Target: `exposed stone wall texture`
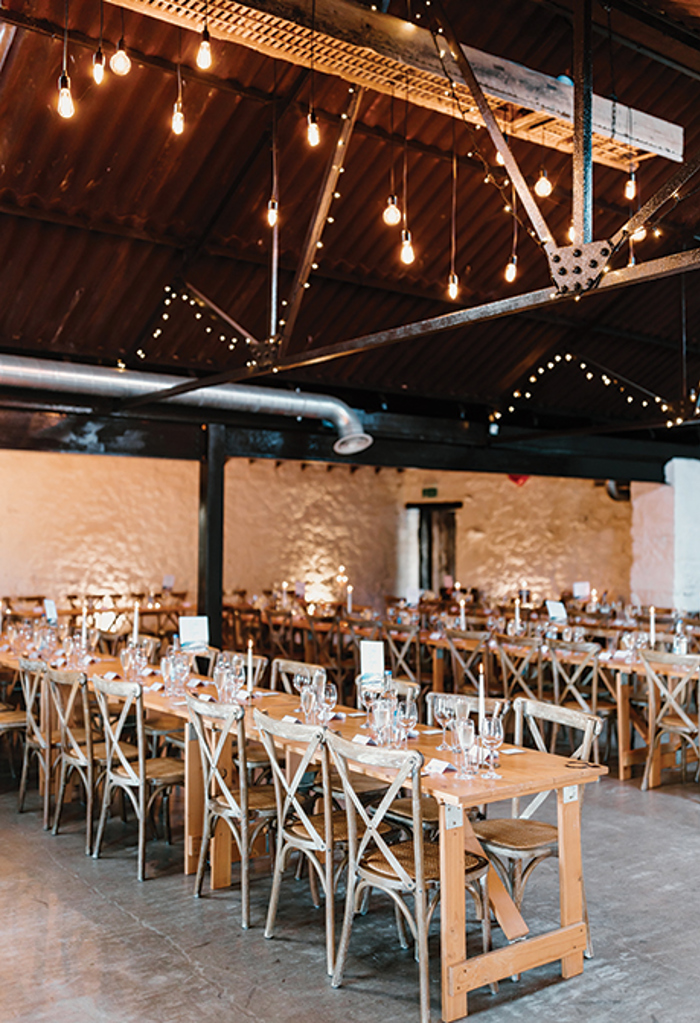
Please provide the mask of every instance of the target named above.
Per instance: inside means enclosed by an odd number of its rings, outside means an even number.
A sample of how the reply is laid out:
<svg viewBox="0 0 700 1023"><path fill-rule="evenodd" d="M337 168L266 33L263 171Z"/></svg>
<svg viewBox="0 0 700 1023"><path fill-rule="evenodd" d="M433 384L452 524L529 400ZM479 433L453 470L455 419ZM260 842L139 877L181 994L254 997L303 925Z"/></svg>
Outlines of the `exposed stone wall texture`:
<svg viewBox="0 0 700 1023"><path fill-rule="evenodd" d="M602 487L596 487L592 481L565 478L531 477L521 486L516 486L507 476L498 474L455 473L414 470L404 473L402 502L420 501L423 488L438 486L437 502L463 501L463 507L456 512L456 579L465 587L475 586L495 598L510 597L520 588L529 588L535 599L552 598L571 588L574 581L587 581L600 592L628 597L632 554L630 538L631 503L614 502Z"/></svg>
<svg viewBox="0 0 700 1023"><path fill-rule="evenodd" d="M628 594L632 553L630 504L616 503L590 481L533 477L521 488L502 475L361 469L310 464L234 459L226 467L224 587L255 593L282 581L306 580L312 598L328 596L338 565L345 564L358 603L379 604L381 595L417 581L417 515L406 516L405 502L420 501L423 486L437 485L439 501L463 501L457 516L457 576L464 586L474 585L495 596L507 596L525 584L538 596L554 596L580 578L614 594ZM0 594L146 589L159 586L164 574L174 573L178 585L196 591L197 565L198 465L178 461L0 451Z"/></svg>
<svg viewBox="0 0 700 1023"><path fill-rule="evenodd" d="M197 495L198 466L194 463L136 458L12 451L2 450L0 454L0 595L43 594L59 596L68 592L134 591L160 587L164 574L175 574L177 587L195 589L197 565Z"/></svg>
<svg viewBox="0 0 700 1023"><path fill-rule="evenodd" d="M631 486L633 515L631 532L632 536L633 560L630 583L632 599L640 603L664 607L673 606L674 598L674 491L673 487L654 483L633 482Z"/></svg>

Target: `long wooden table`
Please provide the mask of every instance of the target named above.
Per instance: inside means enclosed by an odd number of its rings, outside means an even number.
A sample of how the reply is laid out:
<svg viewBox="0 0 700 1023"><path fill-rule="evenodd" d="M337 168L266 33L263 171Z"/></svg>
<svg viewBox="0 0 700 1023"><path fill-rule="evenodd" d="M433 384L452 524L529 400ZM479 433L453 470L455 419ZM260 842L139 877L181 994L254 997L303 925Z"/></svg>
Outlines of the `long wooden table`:
<svg viewBox="0 0 700 1023"><path fill-rule="evenodd" d="M562 976L567 979L582 972L586 938L582 894L581 841L581 787L606 773L606 768L569 768L567 759L527 749L514 755L501 755L500 780L489 781L482 776L462 781L453 773L424 777L424 791L434 796L440 805L441 939L442 1018L447 1023L467 1016L469 991L546 963L561 961ZM556 790L559 839L560 925L534 938L494 869L489 872L491 906L509 944L486 954L467 957L464 885L464 851L483 852L466 813L469 808L550 790ZM201 843L203 819L203 783L200 757L194 728L186 724L185 845L184 869L187 874L195 873ZM258 689L246 705L247 726L252 734L252 706L279 718L296 710L297 697ZM214 888L230 884L232 851L228 828L217 832L211 854L211 883ZM144 689L145 708L187 719L184 699ZM418 740L411 740L411 747L419 749L427 761L434 756L453 761L452 754L435 753L440 736L428 734L421 725ZM355 708L345 708L347 718L332 722L331 728L350 740L359 730L362 718L354 717ZM103 659L87 667L88 675L119 669L112 659ZM0 663L16 668L17 660L12 654L0 652ZM194 691L215 693L205 679Z"/></svg>

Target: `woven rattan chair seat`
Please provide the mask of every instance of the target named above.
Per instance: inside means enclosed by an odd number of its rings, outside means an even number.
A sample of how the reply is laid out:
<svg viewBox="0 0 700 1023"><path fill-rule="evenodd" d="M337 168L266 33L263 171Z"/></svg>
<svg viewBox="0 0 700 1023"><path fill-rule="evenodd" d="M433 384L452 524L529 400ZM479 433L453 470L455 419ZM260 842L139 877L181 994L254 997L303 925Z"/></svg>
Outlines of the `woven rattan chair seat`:
<svg viewBox="0 0 700 1023"><path fill-rule="evenodd" d="M147 733L151 734L184 733L184 724L182 719L166 713L150 715L144 722L144 728Z"/></svg>
<svg viewBox="0 0 700 1023"><path fill-rule="evenodd" d="M251 786L248 791L248 808L250 814L258 814L264 816L273 816L276 812L276 800L273 786ZM214 812L223 816L231 816L231 809L229 803L221 796L216 796L209 801Z"/></svg>
<svg viewBox="0 0 700 1023"><path fill-rule="evenodd" d="M375 848L361 859L361 867L388 878L397 877L396 872L379 848ZM426 882L438 882L440 878L439 844L431 842L424 842L424 874ZM391 852L410 877L415 877L414 843L411 839L391 846ZM465 879L469 881L477 878L488 869L488 862L484 857L466 852L465 857Z"/></svg>
<svg viewBox="0 0 700 1023"><path fill-rule="evenodd" d="M662 731L667 730L689 733L689 729L687 723L678 715L672 712L670 712L664 715L660 728ZM698 713L688 713L687 715L691 722L697 727L698 725Z"/></svg>
<svg viewBox="0 0 700 1023"><path fill-rule="evenodd" d="M425 795L421 797L422 818L424 823L433 826L439 825L439 806L436 800L431 796ZM387 814L392 818L398 818L405 819L408 823L412 823L412 799L409 797L394 800Z"/></svg>
<svg viewBox="0 0 700 1023"><path fill-rule="evenodd" d="M27 718L25 711L19 710L0 711L0 732L23 727L26 723Z"/></svg>
<svg viewBox="0 0 700 1023"><path fill-rule="evenodd" d="M344 811L337 811L332 814L332 820L333 842L348 842L347 818ZM303 822L299 821L291 825L288 830L297 837L303 839L309 837L309 833ZM309 820L312 825L320 835L324 835L324 830L325 822L323 814L309 815Z"/></svg>
<svg viewBox="0 0 700 1023"><path fill-rule="evenodd" d="M502 848L525 853L547 846L557 847L557 828L550 824L534 820L524 819L492 819L481 822L477 822L473 825L475 833L481 842L490 847Z"/></svg>
<svg viewBox="0 0 700 1023"><path fill-rule="evenodd" d="M145 760L145 776L150 781L156 781L160 784L184 784L184 762L175 758L157 757ZM115 775L124 777L127 773L124 767L119 767L114 771Z"/></svg>

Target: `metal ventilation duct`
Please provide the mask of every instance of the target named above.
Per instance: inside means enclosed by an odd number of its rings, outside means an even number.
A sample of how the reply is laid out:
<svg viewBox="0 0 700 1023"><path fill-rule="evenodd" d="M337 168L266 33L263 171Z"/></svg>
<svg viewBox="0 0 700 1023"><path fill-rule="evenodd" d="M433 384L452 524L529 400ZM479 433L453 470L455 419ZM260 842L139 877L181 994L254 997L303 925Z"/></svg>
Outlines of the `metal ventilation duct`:
<svg viewBox="0 0 700 1023"><path fill-rule="evenodd" d="M229 383L161 399L161 403L222 411L310 418L332 422L340 435L332 447L339 455L353 455L365 450L373 443L373 438L365 433L358 415L344 402L334 397L301 392L292 392ZM184 382L182 377L50 361L3 354L0 358L0 386L117 399L142 397L159 390L166 390Z"/></svg>

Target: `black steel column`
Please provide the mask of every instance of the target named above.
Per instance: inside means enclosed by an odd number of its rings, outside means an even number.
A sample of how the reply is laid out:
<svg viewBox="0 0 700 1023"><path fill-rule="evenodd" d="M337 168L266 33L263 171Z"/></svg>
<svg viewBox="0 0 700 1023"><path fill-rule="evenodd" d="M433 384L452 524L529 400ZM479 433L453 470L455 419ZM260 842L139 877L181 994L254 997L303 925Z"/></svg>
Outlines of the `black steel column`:
<svg viewBox="0 0 700 1023"><path fill-rule="evenodd" d="M219 424L207 424L206 437L200 463L199 525L198 583L198 613L209 617L210 645L220 647L222 640L223 535L225 446L226 426Z"/></svg>

